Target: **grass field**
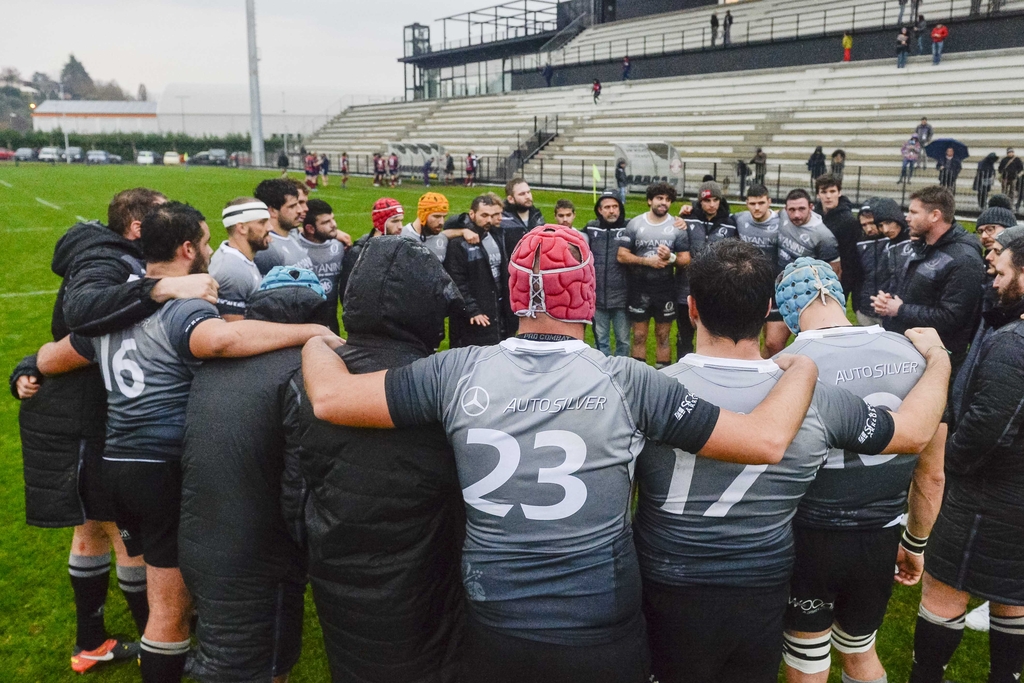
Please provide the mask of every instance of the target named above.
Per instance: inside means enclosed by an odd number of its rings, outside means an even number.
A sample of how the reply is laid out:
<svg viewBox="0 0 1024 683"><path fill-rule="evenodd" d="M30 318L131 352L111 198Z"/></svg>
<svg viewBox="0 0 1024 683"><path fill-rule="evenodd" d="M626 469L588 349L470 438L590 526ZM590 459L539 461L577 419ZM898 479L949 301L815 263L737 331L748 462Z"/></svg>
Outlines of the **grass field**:
<svg viewBox="0 0 1024 683"><path fill-rule="evenodd" d="M211 168L97 167L0 164L0 234L5 242L0 258L0 365L6 373L24 356L49 340L49 320L59 279L49 270L54 243L67 228L81 218L105 220L107 202L116 191L135 186L151 187L198 207L209 219L215 246L227 236L218 220L222 206L231 198L250 194L259 180L276 175L271 172ZM0 401L0 569L0 681L49 682L79 680L68 665L74 634L74 613L66 566L71 529L45 530L25 526L20 446L17 422L18 403L10 398ZM333 205L340 227L357 237L370 229L369 211L376 198L387 194L401 201L410 217L423 187L410 184L393 190L374 188L366 178L353 178L344 192L332 176L332 186L315 194ZM920 591L897 587L879 637L879 651L893 683L907 680L911 658L913 628ZM307 599L303 655L291 679L297 683L329 681L319 628L311 600ZM987 636L969 631L946 676L961 683L982 683L987 677ZM535 201L550 219L556 199L566 195L578 204L577 226L593 217L591 195L535 191ZM107 628L113 633L134 634L134 627L114 580L107 603ZM93 679L114 682L139 680L138 667L124 663L88 674ZM448 195L454 211L464 211L479 189L434 188ZM641 197L630 197L627 213L630 217L647 209ZM829 681L841 680L835 667Z"/></svg>

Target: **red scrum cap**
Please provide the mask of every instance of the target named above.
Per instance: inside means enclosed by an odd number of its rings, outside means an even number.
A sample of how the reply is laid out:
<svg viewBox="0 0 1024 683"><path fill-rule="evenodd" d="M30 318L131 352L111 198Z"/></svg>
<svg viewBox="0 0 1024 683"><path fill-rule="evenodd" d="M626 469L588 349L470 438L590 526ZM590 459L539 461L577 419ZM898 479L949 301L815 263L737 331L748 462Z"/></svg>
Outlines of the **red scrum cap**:
<svg viewBox="0 0 1024 683"><path fill-rule="evenodd" d="M580 232L570 228L549 224L534 228L521 239L511 257L509 267L509 285L511 306L514 313L522 317L536 317L536 313L542 312L557 320L574 323L591 323L596 309L595 272L590 248Z"/></svg>
<svg viewBox="0 0 1024 683"><path fill-rule="evenodd" d="M388 197L384 197L377 200L373 206L372 213L372 220L374 228L383 235L385 223L394 216L404 216L403 206L396 200Z"/></svg>

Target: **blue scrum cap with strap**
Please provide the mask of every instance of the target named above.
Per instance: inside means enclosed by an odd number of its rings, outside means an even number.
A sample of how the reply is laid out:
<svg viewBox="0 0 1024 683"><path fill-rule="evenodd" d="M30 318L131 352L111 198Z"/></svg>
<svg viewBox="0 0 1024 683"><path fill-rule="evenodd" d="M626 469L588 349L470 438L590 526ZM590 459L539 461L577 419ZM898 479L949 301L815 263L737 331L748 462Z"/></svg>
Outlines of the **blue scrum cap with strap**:
<svg viewBox="0 0 1024 683"><path fill-rule="evenodd" d="M265 275L259 287L260 291L292 286L305 287L317 293L321 298L326 299L326 295L317 276L311 270L292 266L275 266Z"/></svg>
<svg viewBox="0 0 1024 683"><path fill-rule="evenodd" d="M799 317L803 310L816 298L820 296L824 304L826 295L830 296L845 309L845 296L839 279L830 265L826 262L808 257L801 257L788 265L778 279L776 286L776 302L783 319L794 335L799 333Z"/></svg>

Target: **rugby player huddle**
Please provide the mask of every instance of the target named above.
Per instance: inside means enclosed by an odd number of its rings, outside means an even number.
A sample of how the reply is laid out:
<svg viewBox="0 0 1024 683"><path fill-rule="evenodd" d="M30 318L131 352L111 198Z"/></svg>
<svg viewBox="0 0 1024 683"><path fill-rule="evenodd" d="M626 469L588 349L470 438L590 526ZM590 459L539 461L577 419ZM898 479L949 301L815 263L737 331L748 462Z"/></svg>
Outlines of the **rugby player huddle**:
<svg viewBox="0 0 1024 683"><path fill-rule="evenodd" d="M783 659L789 681L826 681L832 645L841 654L844 681L886 681L873 645L894 583L917 584L942 498L949 354L934 329L912 328L903 335L848 322L835 239L814 214L806 191L791 191L784 212L772 212L764 187L751 187L747 212L730 217L719 187L705 182L690 217L669 217L675 189L658 183L647 190L650 211L626 223L617 193L603 194L585 231L544 223L526 183L517 178L506 189L506 201L482 194L465 213L446 222L447 199L427 192L407 226L400 203L384 197L372 207L373 231L353 243L338 230L329 207L275 181L261 183L253 197L230 201L221 216L230 238L213 253L202 214L147 190L126 190L111 202L109 225L77 224L58 242L53 269L64 278L54 311L53 340L21 364L10 381L20 399L29 523L77 527L69 566L79 622L72 669L83 672L101 661L139 656L143 681L178 681L183 674L203 682L285 680L300 654L304 589L311 583L333 681L775 682ZM911 681L939 683L963 617L937 615L922 605ZM113 546L119 580L138 627L141 646L108 635L102 622ZM1024 241L1005 247L996 264L995 290L1010 303L1024 295ZM993 682L1024 655L1024 627L1010 607L993 652ZM608 329L620 334L622 307L633 322L633 358L609 355ZM644 363L649 318L655 317L659 370ZM669 366L668 330L677 318L684 352ZM601 351L584 343L586 324L605 334ZM437 353L448 317L454 348ZM347 340L336 335L339 291Z"/></svg>

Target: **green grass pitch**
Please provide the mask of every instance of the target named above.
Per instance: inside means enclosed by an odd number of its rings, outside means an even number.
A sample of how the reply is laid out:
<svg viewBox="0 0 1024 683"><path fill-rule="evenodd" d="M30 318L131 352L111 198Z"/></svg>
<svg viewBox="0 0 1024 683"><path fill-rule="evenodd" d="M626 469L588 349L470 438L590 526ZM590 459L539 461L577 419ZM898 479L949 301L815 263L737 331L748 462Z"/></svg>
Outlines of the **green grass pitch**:
<svg viewBox="0 0 1024 683"><path fill-rule="evenodd" d="M250 195L258 180L276 176L275 172L209 168L99 167L0 164L0 232L5 246L0 251L0 362L6 374L20 358L49 340L49 320L59 279L49 270L53 247L59 236L80 218L105 220L107 203L115 192L134 186L152 187L200 209L209 218L214 247L227 237L219 221L220 210L231 197ZM72 530L44 530L25 526L17 401L7 398L0 403L0 561L0 680L16 682L53 682L79 680L68 666L74 635L74 614L66 564ZM340 190L338 177L331 176L331 186L314 194L332 204L340 227L358 238L370 228L369 210L378 196L392 196L402 202L410 221L423 186L413 183L395 189L373 188L367 178L352 178L346 191ZM919 590L897 587L879 637L879 650L892 682L907 681ZM291 678L297 683L330 681L313 603L307 598L303 655ZM969 630L946 675L961 683L983 683L987 674L987 636ZM537 190L534 200L550 219L556 199L565 196L577 203L577 227L593 217L591 195ZM133 636L135 628L114 580L106 606L109 631ZM131 664L101 666L86 675L99 681L139 681L138 668ZM471 197L489 188L433 187L450 197L453 212L466 211ZM629 198L627 213L631 217L647 209L642 197ZM829 681L840 681L838 670L834 667Z"/></svg>

